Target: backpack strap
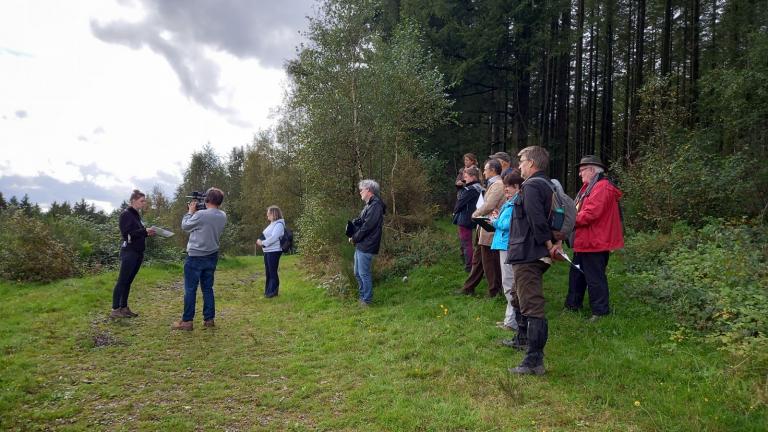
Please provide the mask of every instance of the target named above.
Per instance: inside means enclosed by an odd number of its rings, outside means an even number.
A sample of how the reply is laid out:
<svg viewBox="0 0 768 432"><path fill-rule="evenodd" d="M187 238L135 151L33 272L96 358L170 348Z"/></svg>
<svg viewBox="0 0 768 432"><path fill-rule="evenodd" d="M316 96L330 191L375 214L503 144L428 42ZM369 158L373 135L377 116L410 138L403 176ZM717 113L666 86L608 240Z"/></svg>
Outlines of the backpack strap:
<svg viewBox="0 0 768 432"><path fill-rule="evenodd" d="M553 210L557 204L556 196L556 192L554 184L552 182L540 177L531 177L525 180L521 186L521 190L523 185L528 182L532 180L538 180L545 183L549 187L552 192L552 199L550 205L549 213L548 215L548 219L551 219Z"/></svg>

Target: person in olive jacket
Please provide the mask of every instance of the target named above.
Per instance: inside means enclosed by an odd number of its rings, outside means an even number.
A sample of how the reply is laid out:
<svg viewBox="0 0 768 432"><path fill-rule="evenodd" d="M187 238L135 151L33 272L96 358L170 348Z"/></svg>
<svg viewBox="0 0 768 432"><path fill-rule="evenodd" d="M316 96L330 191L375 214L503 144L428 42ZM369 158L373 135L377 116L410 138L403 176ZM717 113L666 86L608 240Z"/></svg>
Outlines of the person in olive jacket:
<svg viewBox="0 0 768 432"><path fill-rule="evenodd" d="M145 207L146 203L145 194L138 190L134 190L130 196L129 205L121 214L119 220L119 225L122 241L120 251L120 269L117 281L113 291L113 302L110 317L115 318L130 318L139 316L128 307L128 301L131 285L138 272L144 257L145 243L146 237L155 235L155 231L151 229L146 229L141 219L139 211Z"/></svg>
<svg viewBox="0 0 768 432"><path fill-rule="evenodd" d="M356 230L348 240L355 245L354 264L354 271L359 287L359 302L361 306L368 306L372 302L373 294L372 262L374 256L379 252L383 227L383 218L386 211L386 206L379 196L380 187L375 180L366 179L359 182L358 186L361 198L366 204L358 218L352 221Z"/></svg>

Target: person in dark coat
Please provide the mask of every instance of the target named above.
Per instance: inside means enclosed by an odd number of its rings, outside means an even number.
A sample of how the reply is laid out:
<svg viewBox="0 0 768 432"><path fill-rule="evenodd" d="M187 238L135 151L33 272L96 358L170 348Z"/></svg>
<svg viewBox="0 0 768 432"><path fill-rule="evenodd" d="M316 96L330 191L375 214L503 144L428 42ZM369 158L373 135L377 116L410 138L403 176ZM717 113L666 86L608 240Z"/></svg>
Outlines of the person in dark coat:
<svg viewBox="0 0 768 432"><path fill-rule="evenodd" d="M526 349L526 356L518 366L508 371L517 374L544 374L544 350L548 337L548 322L545 315L545 299L543 293L543 276L562 247L561 242L554 239L549 223L552 199L552 191L546 182L528 180L537 177L550 181L545 173L549 163L549 156L547 150L538 146L529 146L517 153L520 159L519 166L524 180L512 216L507 257L507 263L512 265L520 309L517 334L513 346L520 349Z"/></svg>
<svg viewBox="0 0 768 432"><path fill-rule="evenodd" d="M119 226L121 234L120 263L120 269L117 281L113 290L113 297L112 310L110 314L110 318L131 318L139 316L128 307L128 299L132 283L143 261L145 248L145 240L147 236L154 236L156 232L152 229L146 229L141 219L139 211L146 206L146 197L144 193L135 189L130 196L129 205L121 214L119 220Z"/></svg>
<svg viewBox="0 0 768 432"><path fill-rule="evenodd" d="M379 196L380 190L378 183L373 180L367 179L359 182L358 186L361 198L366 204L358 218L353 221L355 231L348 240L355 245L354 264L354 271L359 287L359 302L361 306L367 306L371 304L373 297L373 279L371 270L373 258L379 252L383 228L383 218L386 211L386 206Z"/></svg>
<svg viewBox="0 0 768 432"><path fill-rule="evenodd" d="M476 209L478 198L483 191L482 187L479 183L479 169L473 166L464 169L463 175L466 186L459 190L458 197L453 213L453 224L457 225L459 238L466 272L470 272L473 264L473 246L472 235L475 224L472 220L472 214Z"/></svg>

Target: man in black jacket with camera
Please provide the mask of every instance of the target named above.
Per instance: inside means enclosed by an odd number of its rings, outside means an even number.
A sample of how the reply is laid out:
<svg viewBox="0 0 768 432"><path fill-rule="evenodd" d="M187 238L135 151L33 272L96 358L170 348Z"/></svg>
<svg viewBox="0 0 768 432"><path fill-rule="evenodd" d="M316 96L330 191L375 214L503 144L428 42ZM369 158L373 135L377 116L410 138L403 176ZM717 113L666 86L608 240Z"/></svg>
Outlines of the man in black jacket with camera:
<svg viewBox="0 0 768 432"><path fill-rule="evenodd" d="M368 306L372 302L373 292L372 263L374 255L378 254L380 247L383 225L383 217L387 207L379 197L379 184L373 180L367 179L359 182L358 186L361 198L366 204L359 217L353 221L355 231L348 240L355 245L354 264L354 271L359 287L359 301L361 306Z"/></svg>
<svg viewBox="0 0 768 432"><path fill-rule="evenodd" d="M518 322L518 332L511 346L520 349L527 349L526 356L518 367L510 369L511 373L540 375L545 373L543 359L544 355L543 350L548 338L548 324L544 311L545 301L543 293L543 275L548 269L561 248L561 243L553 238L549 222L549 215L552 203L552 189L544 182L527 180L534 177L541 177L549 183L550 179L545 174L549 161L548 151L540 146L530 146L518 152L521 175L526 180L522 185L519 198L516 203L510 227L510 234L507 263L512 264L520 307L520 311L515 311Z"/></svg>

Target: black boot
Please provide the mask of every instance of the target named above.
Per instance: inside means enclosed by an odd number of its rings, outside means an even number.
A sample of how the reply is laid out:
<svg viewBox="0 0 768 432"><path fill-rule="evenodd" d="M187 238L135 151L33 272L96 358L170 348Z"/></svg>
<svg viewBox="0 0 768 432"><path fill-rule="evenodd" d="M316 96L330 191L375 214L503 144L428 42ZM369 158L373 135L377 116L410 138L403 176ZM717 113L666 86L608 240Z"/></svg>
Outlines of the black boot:
<svg viewBox="0 0 768 432"><path fill-rule="evenodd" d="M521 374L530 374L541 375L545 373L544 363L543 361L544 355L543 350L548 338L548 323L547 319L527 317L528 325L527 329L528 343L528 348L526 356L518 367L508 370L512 373Z"/></svg>
<svg viewBox="0 0 768 432"><path fill-rule="evenodd" d="M518 327L517 332L513 339L505 339L501 341L502 345L524 351L527 349L528 340L527 335L527 317L523 316L518 308L514 308L515 314L515 320Z"/></svg>

